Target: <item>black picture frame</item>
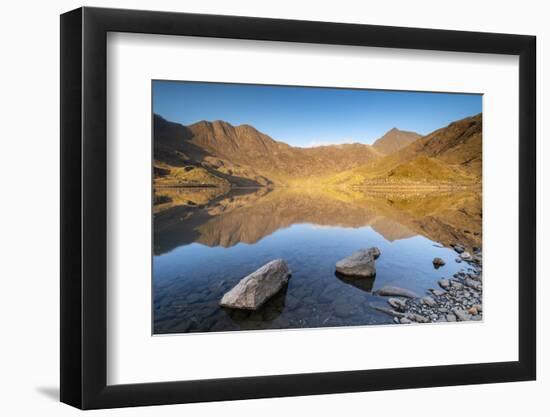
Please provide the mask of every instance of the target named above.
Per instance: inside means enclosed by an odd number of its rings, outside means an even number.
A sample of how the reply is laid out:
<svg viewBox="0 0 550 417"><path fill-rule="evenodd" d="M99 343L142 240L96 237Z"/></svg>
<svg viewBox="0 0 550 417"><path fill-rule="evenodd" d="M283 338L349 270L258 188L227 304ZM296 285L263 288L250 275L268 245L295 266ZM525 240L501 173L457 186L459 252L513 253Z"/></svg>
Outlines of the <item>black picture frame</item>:
<svg viewBox="0 0 550 417"><path fill-rule="evenodd" d="M84 7L61 15L61 209L61 401L82 409L89 409L290 396L534 380L536 376L536 64L536 38L532 36L288 20L163 12L92 8ZM107 386L107 304L106 266L107 222L107 180L106 41L108 32L120 32L328 44L514 55L519 56L519 302L519 361L506 362L266 376L119 385Z"/></svg>

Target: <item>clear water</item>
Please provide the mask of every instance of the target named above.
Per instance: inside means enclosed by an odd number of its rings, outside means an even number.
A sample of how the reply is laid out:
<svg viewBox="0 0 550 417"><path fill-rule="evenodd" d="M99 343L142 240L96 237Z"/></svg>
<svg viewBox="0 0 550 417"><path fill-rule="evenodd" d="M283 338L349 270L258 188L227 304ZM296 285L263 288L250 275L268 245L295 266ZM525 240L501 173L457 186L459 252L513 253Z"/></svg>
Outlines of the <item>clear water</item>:
<svg viewBox="0 0 550 417"><path fill-rule="evenodd" d="M456 253L449 247L452 240L470 246L480 242L481 213L477 196L462 197L460 204L454 194L435 207L433 198L416 204L416 196L408 196L414 204L402 204L395 210L397 198L385 195L341 201L325 196L270 192L265 195L225 195L201 205L185 199L186 204L173 206L155 215L155 251L153 271L154 308L153 317L154 334L220 331L324 327L386 324L393 323L392 317L373 309L372 305L385 303L384 299L372 293L386 284L409 289L422 296L430 288L437 288L437 279L449 277L466 266L455 261ZM220 307L218 303L224 294L246 276L268 262L278 258L284 259L293 273L287 286L256 312L236 311ZM357 250L377 246L382 253L376 262L377 275L372 279L356 279L335 275L335 263ZM447 263L436 270L432 263L433 257L440 257ZM358 214L349 217L350 211Z"/></svg>

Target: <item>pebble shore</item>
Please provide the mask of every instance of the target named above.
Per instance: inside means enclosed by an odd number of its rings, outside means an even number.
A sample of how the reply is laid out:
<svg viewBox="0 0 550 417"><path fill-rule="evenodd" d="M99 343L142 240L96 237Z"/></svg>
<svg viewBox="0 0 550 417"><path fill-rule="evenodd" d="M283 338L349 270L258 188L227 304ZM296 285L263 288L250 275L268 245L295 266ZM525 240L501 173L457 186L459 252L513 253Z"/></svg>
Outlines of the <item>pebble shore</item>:
<svg viewBox="0 0 550 417"><path fill-rule="evenodd" d="M430 288L424 296L410 297L391 296L386 299L389 307L373 306L378 310L393 315L395 324L468 321L480 321L483 317L482 297L483 293L482 264L482 255L481 248L477 247L472 248L472 254L466 251L464 246L457 244L452 246L457 253L456 262L465 264L463 268L451 277L442 277L438 282L439 288ZM439 261L434 262L434 267L438 268L442 266Z"/></svg>

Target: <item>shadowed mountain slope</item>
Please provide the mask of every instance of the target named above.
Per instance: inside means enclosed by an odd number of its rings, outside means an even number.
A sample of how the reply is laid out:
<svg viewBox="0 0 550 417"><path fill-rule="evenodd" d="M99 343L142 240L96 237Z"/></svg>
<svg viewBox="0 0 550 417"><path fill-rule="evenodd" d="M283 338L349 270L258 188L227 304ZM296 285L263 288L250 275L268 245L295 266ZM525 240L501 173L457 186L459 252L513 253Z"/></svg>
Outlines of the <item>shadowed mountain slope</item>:
<svg viewBox="0 0 550 417"><path fill-rule="evenodd" d="M323 175L357 167L384 156L370 145L356 144L333 145L308 148L293 147L281 142L276 141L248 125L235 126L223 121L206 122L202 121L188 126L184 126L170 122L155 114L154 121L156 178L159 184L174 178L173 168L190 166L201 167L214 176L222 178L235 185L254 185L267 185L271 183L283 184L294 177L307 177ZM205 177L204 184L210 184ZM213 185L218 180L212 179Z"/></svg>

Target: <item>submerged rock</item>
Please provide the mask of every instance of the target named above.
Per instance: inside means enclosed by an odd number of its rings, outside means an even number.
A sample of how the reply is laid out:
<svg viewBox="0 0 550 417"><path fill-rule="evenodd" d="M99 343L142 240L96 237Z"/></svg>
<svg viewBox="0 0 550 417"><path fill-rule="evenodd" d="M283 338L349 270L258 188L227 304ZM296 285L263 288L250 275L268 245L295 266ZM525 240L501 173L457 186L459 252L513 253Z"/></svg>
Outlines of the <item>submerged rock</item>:
<svg viewBox="0 0 550 417"><path fill-rule="evenodd" d="M384 296L400 296L408 298L418 298L418 295L412 291L402 288L394 286L383 286L382 288L377 291L376 292L377 295Z"/></svg>
<svg viewBox="0 0 550 417"><path fill-rule="evenodd" d="M406 307L406 302L398 298L391 298L389 299L388 300L388 304L390 304L394 309L399 310L404 310Z"/></svg>
<svg viewBox="0 0 550 417"><path fill-rule="evenodd" d="M244 278L234 287L223 296L220 302L221 306L235 309L256 310L280 290L283 286L287 284L291 273L285 261L281 259L277 259L268 263Z"/></svg>
<svg viewBox="0 0 550 417"><path fill-rule="evenodd" d="M372 305L372 309L373 308L379 311L398 318L405 317L405 314L397 311L390 308L378 305Z"/></svg>
<svg viewBox="0 0 550 417"><path fill-rule="evenodd" d="M361 277L372 277L376 275L375 260L380 256L380 252L378 248L374 247L372 248L360 250L352 254L352 255L341 260L336 263L336 271L343 275Z"/></svg>
<svg viewBox="0 0 550 417"><path fill-rule="evenodd" d="M437 257L432 260L433 264L436 269L440 267L445 265L445 264L444 260L438 257Z"/></svg>

